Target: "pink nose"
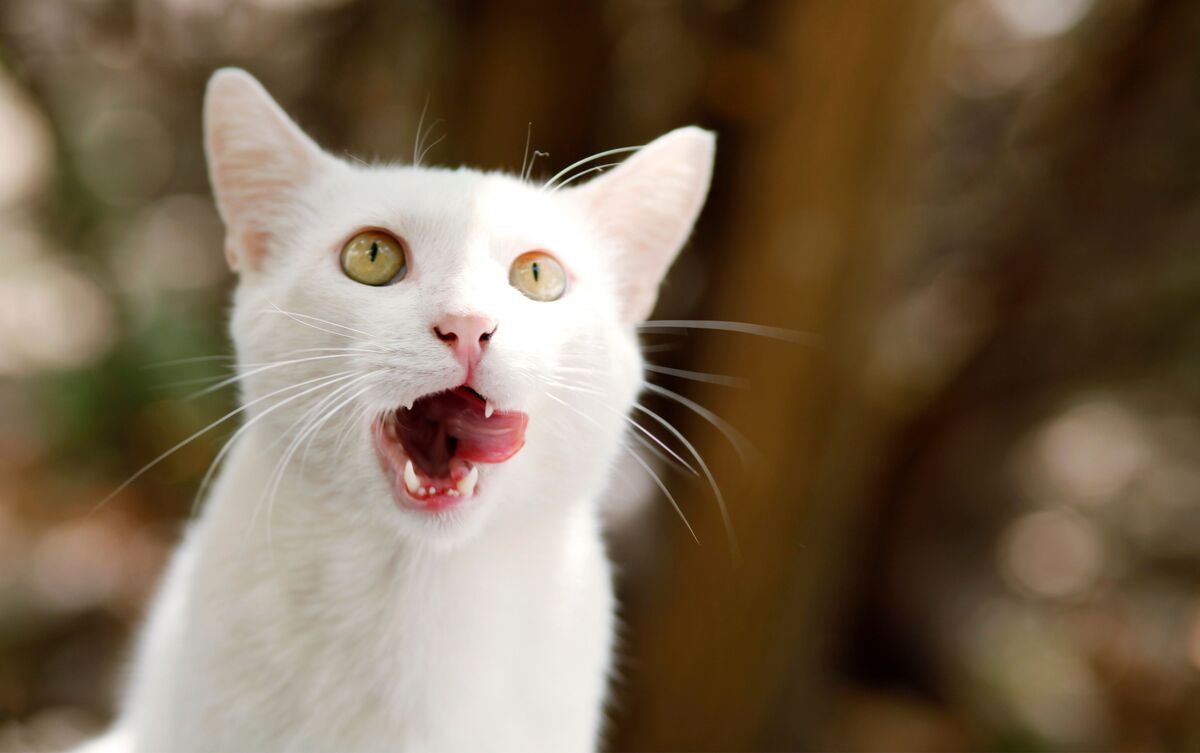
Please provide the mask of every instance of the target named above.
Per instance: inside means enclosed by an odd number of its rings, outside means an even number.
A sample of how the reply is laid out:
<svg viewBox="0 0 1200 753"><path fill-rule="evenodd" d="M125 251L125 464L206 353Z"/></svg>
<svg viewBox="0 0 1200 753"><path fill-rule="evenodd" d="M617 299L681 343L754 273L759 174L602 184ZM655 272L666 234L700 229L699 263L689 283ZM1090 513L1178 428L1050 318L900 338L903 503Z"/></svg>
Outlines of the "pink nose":
<svg viewBox="0 0 1200 753"><path fill-rule="evenodd" d="M482 315L452 315L443 317L433 328L435 335L449 346L468 372L479 362L483 349L491 338L497 326L495 321Z"/></svg>

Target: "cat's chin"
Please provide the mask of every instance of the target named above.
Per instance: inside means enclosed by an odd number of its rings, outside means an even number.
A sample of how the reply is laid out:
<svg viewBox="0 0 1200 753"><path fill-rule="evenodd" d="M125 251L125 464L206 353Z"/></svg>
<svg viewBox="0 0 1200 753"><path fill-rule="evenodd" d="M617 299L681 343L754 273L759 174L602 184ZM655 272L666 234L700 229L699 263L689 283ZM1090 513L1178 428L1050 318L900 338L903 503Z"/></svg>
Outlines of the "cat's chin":
<svg viewBox="0 0 1200 753"><path fill-rule="evenodd" d="M520 412L497 411L473 389L462 387L453 390L426 395L409 407L388 412L375 419L370 428L378 461L396 503L403 510L425 515L454 515L478 499L484 486L481 482L481 467L507 461L523 447L528 417Z"/></svg>

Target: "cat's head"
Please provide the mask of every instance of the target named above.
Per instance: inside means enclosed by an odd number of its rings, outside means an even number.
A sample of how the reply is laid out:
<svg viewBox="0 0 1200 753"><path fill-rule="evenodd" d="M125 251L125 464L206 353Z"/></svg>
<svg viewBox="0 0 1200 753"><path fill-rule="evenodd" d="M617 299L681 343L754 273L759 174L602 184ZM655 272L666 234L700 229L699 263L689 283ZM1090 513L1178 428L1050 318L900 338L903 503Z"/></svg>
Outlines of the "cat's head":
<svg viewBox="0 0 1200 753"><path fill-rule="evenodd" d="M691 230L708 188L714 149L713 134L694 127L675 130L639 150L619 166L585 183L554 190L507 174L402 166L371 166L342 160L323 151L297 128L255 80L240 70L221 70L211 78L205 104L205 141L217 204L227 229L226 256L240 276L232 322L248 419L258 443L289 485L302 484L324 507L429 540L459 541L505 511L583 504L599 495L623 440L629 411L641 387L643 367L634 326L651 312L661 280Z"/></svg>

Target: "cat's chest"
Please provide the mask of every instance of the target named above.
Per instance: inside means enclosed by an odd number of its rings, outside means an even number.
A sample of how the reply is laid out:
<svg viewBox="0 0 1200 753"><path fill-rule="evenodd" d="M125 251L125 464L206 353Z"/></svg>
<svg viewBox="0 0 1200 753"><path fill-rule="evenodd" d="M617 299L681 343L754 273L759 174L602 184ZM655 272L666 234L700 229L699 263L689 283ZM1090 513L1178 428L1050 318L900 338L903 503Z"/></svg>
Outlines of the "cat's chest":
<svg viewBox="0 0 1200 753"><path fill-rule="evenodd" d="M222 568L226 583L209 583L230 608L196 615L193 627L204 632L192 645L211 647L211 654L195 657L201 665L220 668L219 684L247 701L246 708L261 707L282 719L305 718L303 733L309 740L329 734L329 740L428 739L460 728L457 719L473 720L462 731L468 748L473 729L506 730L515 741L534 731L526 728L538 716L583 713L600 695L610 647L612 598L608 566L596 531L565 526L554 532L559 538L496 539L452 557L367 556L363 551L324 554L285 570L278 559L259 562L248 571L244 564Z"/></svg>

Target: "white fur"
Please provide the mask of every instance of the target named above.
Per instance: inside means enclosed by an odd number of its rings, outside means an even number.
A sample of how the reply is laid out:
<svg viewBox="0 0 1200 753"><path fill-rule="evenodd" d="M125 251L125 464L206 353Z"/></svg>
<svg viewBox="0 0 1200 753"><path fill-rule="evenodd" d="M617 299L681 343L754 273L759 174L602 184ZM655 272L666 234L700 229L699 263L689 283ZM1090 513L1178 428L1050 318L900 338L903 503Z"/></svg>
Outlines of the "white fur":
<svg viewBox="0 0 1200 753"><path fill-rule="evenodd" d="M172 561L140 645L119 721L93 748L145 751L387 750L440 751L581 751L597 746L613 642L613 596L597 511L641 383L642 366L634 326L649 310L662 275L692 226L708 186L713 136L694 127L671 132L598 181L552 193L513 177L472 171L350 165L317 150L246 73L223 70L213 77L206 103L206 138L217 202L228 229L227 254L241 274L231 327L241 367L245 422L199 518ZM478 388L501 409L529 414L526 446L508 462L481 467L478 495L449 516L434 517L397 508L371 446L370 419L429 393L458 386L464 377L456 360L430 330L440 316L475 312L499 322L477 373ZM353 282L340 271L338 253L344 241L363 228L385 228L404 238L411 250L407 277L390 287L373 288ZM513 258L531 249L549 249L569 271L569 291L555 303L533 302L507 284ZM306 348L361 348L361 352L256 371L263 364L326 354ZM346 381L303 394L291 385L353 369ZM327 418L300 444L307 419ZM289 449L295 451L274 484L271 479Z"/></svg>

